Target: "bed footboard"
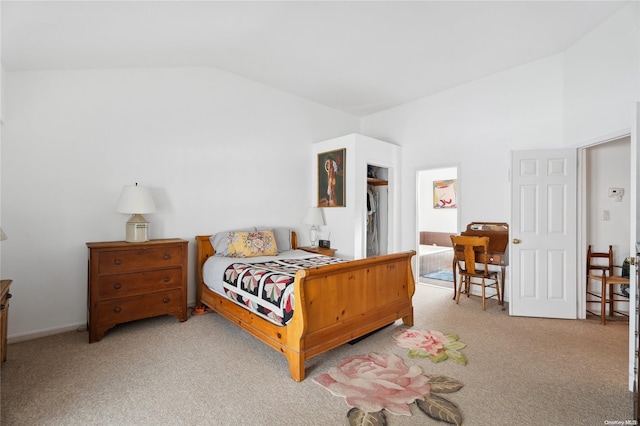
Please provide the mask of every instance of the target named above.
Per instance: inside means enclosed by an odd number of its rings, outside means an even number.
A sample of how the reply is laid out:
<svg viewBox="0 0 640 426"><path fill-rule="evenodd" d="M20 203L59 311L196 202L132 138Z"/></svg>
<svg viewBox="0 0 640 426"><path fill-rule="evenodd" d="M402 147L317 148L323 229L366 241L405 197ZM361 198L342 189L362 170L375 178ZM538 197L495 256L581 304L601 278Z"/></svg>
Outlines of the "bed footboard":
<svg viewBox="0 0 640 426"><path fill-rule="evenodd" d="M327 351L378 329L399 319L409 326L413 326L413 315L412 298L415 290L411 265L411 259L416 252L412 251L314 268L299 271L296 277L294 292L295 296L294 316L287 327L289 335L291 356L299 356L302 361ZM291 368L295 362L289 359ZM300 379L304 378L303 371Z"/></svg>
<svg viewBox="0 0 640 426"><path fill-rule="evenodd" d="M401 318L406 326L413 326L413 312L412 299L415 289L411 264L414 251L393 254L300 270L296 275L294 286L295 301L293 318L286 326L278 326L250 312L212 291L203 283L201 269L206 258L214 253L207 237L196 237L198 244L198 303L202 303L238 325L272 348L282 353L287 359L291 376L296 382L305 379L305 361L311 358L378 329Z"/></svg>

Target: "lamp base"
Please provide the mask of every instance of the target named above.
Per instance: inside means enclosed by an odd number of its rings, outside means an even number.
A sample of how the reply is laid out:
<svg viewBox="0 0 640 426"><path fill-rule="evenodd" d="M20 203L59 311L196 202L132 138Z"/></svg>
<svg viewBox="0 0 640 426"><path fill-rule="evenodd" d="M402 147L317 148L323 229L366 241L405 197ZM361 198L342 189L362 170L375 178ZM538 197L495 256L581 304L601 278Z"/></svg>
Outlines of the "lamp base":
<svg viewBox="0 0 640 426"><path fill-rule="evenodd" d="M129 220L126 224L126 233L125 242L144 242L149 241L149 234L150 228L149 223L142 215L138 214L133 214Z"/></svg>
<svg viewBox="0 0 640 426"><path fill-rule="evenodd" d="M318 230L317 230L314 225L309 231L309 234L311 246L315 248L317 246L318 236Z"/></svg>

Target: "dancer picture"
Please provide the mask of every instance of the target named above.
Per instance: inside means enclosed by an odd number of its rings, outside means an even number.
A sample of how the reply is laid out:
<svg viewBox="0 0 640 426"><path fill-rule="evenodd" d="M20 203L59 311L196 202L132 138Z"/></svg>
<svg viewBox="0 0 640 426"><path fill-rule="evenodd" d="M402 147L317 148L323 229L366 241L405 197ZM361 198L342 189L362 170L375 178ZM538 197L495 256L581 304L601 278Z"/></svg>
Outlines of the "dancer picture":
<svg viewBox="0 0 640 426"><path fill-rule="evenodd" d="M339 150L318 154L318 207L345 207L344 170L344 165L346 150L343 149Z"/></svg>

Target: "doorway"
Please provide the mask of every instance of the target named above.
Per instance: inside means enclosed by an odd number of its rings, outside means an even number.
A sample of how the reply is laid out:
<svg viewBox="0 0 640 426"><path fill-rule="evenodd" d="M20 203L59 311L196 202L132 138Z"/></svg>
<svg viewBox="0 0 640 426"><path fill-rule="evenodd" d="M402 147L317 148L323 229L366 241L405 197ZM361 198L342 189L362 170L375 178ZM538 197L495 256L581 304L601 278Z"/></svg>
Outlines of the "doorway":
<svg viewBox="0 0 640 426"><path fill-rule="evenodd" d="M458 165L453 165L421 170L417 171L417 212L416 216L417 242L417 282L438 287L453 288L452 264L453 258L450 236L458 233L459 227L459 209L460 205L458 171Z"/></svg>
<svg viewBox="0 0 640 426"><path fill-rule="evenodd" d="M581 159L584 165L581 176L584 198L581 203L583 223L582 230L582 243L579 265L585 265L587 248L590 244L594 251L607 251L610 244L613 249L615 265L622 265L627 257L636 255L630 252L629 242L630 228L630 198L629 194L631 178L631 173L629 160L631 153L630 136L625 136L586 147L582 150ZM581 318L586 318L586 304L582 303ZM629 306L620 303L619 309L628 313ZM581 285L581 298L585 301L585 289ZM592 311L595 305L591 305ZM583 281L587 278L582 276Z"/></svg>

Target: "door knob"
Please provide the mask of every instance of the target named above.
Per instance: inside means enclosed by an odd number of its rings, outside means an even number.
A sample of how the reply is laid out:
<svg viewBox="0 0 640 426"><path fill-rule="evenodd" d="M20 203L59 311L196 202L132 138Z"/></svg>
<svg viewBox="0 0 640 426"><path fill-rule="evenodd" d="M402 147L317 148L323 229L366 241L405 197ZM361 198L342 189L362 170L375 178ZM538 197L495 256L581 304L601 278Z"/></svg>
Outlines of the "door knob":
<svg viewBox="0 0 640 426"><path fill-rule="evenodd" d="M518 244L522 241L518 239L513 239L513 244Z"/></svg>

